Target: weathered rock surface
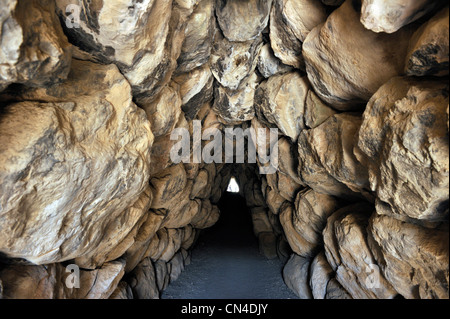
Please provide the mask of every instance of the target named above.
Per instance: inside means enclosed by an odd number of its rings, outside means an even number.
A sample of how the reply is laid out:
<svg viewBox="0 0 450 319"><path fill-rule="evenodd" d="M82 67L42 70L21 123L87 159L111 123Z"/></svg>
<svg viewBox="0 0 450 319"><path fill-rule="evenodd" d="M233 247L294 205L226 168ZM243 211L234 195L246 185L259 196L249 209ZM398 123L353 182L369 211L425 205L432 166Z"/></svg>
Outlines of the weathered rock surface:
<svg viewBox="0 0 450 319"><path fill-rule="evenodd" d="M194 119L204 104L210 102L213 97L214 78L211 72L209 64L206 64L189 72L178 74L173 77L173 81L180 85L180 93L182 100L182 109L187 120L191 120Z"/></svg>
<svg viewBox="0 0 450 319"><path fill-rule="evenodd" d="M353 196L359 196L357 192L365 192L369 187L367 168L358 160L354 153L353 149L357 142L359 126L362 120L360 116L356 114L346 113L340 113L330 117L320 125L311 130L303 130L298 139L298 149L299 159L298 172L303 182L313 189L318 192L340 197Z"/></svg>
<svg viewBox="0 0 450 319"><path fill-rule="evenodd" d="M155 100L148 104L140 105L144 109L151 124L151 128L152 132L155 137L161 136L171 132L177 123L181 113L181 105L182 103L179 92L179 87L174 83L170 83L173 85L166 85L162 90Z"/></svg>
<svg viewBox="0 0 450 319"><path fill-rule="evenodd" d="M308 78L318 96L335 109L342 111L361 109L363 104L367 102L380 86L392 77L403 73L404 61L412 32L412 28L404 28L393 34L377 34L365 28L359 21L359 11L355 10L351 0L347 1L330 14L326 22L313 29L303 43L303 54L305 61Z"/></svg>
<svg viewBox="0 0 450 319"><path fill-rule="evenodd" d="M319 245L323 244L322 237L322 232L325 227L328 217L338 209L338 202L334 197L316 192L311 189L307 189L298 193L295 199L295 209L292 218L295 229L302 234L303 238L312 244Z"/></svg>
<svg viewBox="0 0 450 319"><path fill-rule="evenodd" d="M352 297L342 286L335 278L332 278L328 283L326 292L325 299L353 299Z"/></svg>
<svg viewBox="0 0 450 319"><path fill-rule="evenodd" d="M334 277L334 273L326 258L324 251L322 251L311 261L310 270L310 277L309 286L310 284L312 294L314 299L325 299L327 292L327 287L330 281Z"/></svg>
<svg viewBox="0 0 450 319"><path fill-rule="evenodd" d="M311 0L291 1L293 0L275 0L271 11L270 34L271 45L275 55L285 64L304 70L304 63L302 55L302 43L305 39L308 33L316 26L325 21L326 15L323 5L317 1Z"/></svg>
<svg viewBox="0 0 450 319"><path fill-rule="evenodd" d="M208 228L214 225L218 220L220 216L220 211L216 205L212 205L209 200L203 200L201 203L201 209L197 215L192 218L190 224L197 229L201 229Z"/></svg>
<svg viewBox="0 0 450 319"><path fill-rule="evenodd" d="M108 299L133 299L133 294L131 289L129 285L124 281L120 281L117 287L114 291L109 297Z"/></svg>
<svg viewBox="0 0 450 319"><path fill-rule="evenodd" d="M361 22L366 28L375 32L379 32L394 33L405 25L410 23L420 18L437 7L439 0L395 0L391 1L377 0L362 0L361 9Z"/></svg>
<svg viewBox="0 0 450 319"><path fill-rule="evenodd" d="M150 175L153 176L158 174L165 169L173 164L173 163L170 157L170 153L171 149L178 141L177 139L171 139L171 132L164 135L155 138L151 150L151 156ZM181 113L178 121L175 127L176 128L186 129L189 130L189 125L183 113Z"/></svg>
<svg viewBox="0 0 450 319"><path fill-rule="evenodd" d="M382 254L382 259L379 264L385 277L404 298L419 298L423 299L438 298L449 299L449 262L449 247L448 224L436 229L429 229L414 224L403 222L391 217L374 214L370 220L369 230L380 247Z"/></svg>
<svg viewBox="0 0 450 319"><path fill-rule="evenodd" d="M304 113L304 121L306 126L310 128L314 128L318 126L324 122L330 117L336 113L335 111L320 100L313 90L309 90L306 99L306 105Z"/></svg>
<svg viewBox="0 0 450 319"><path fill-rule="evenodd" d="M55 13L55 5L53 1L46 0L40 1L35 0L26 2L14 0L2 0L0 12L0 92L12 83L20 83L35 87L42 87L61 82L66 79L70 69L72 51Z"/></svg>
<svg viewBox="0 0 450 319"><path fill-rule="evenodd" d="M57 262L87 255L92 256L101 252L102 240L112 240L110 248L127 236L143 215L145 211L129 210L144 190L149 178L150 149L154 139L145 113L133 104L130 86L114 65L105 66L74 60L68 80L62 84L51 86L45 89L32 89L19 92L14 98L18 100L37 100L41 102L26 101L11 104L5 108L6 114L2 116L0 123L0 174L1 184L0 201L1 205L0 214L0 251L11 257L24 258L38 264ZM98 231L98 225L102 225L102 232Z"/></svg>
<svg viewBox="0 0 450 319"><path fill-rule="evenodd" d="M259 35L255 40L251 40L244 42L231 42L226 38L223 37L219 31L215 35L213 48L211 54L211 70L216 80L224 87L234 90L238 88L241 82L255 70L257 63L257 55L262 44L262 39Z"/></svg>
<svg viewBox="0 0 450 319"><path fill-rule="evenodd" d="M284 231L287 240L293 252L303 257L310 259L317 253L318 245L314 244L307 241L296 227L294 224L294 209L290 203L285 203L280 209L279 219Z"/></svg>
<svg viewBox="0 0 450 319"><path fill-rule="evenodd" d="M132 86L135 99L146 102L156 95L164 85L169 82L170 77L176 66L176 61L180 53L184 35L184 28L188 15L192 12L193 6L189 8L183 8L170 1L160 0L152 1L148 0L135 3L119 1L89 2L85 0L56 0L59 17L64 21L63 27L70 41L82 50L90 54L94 59L103 62L116 64ZM70 5L76 5L80 14L77 26L70 22L73 13L66 13L66 8Z"/></svg>
<svg viewBox="0 0 450 319"><path fill-rule="evenodd" d="M286 262L282 274L286 284L301 298L336 299L367 298L449 298L448 180L449 176L448 6L442 1L378 0L168 0L111 1L70 0L0 0L0 298L158 298L190 263L192 247L205 228L213 226L220 217L221 197L233 176L248 208L261 255ZM189 147L180 152L182 163L172 158L174 145L180 146L180 129L189 133ZM241 128L248 136L243 144L231 140L237 154L229 154L230 131ZM235 163L250 159L256 145L256 163ZM197 163L198 148L206 155L217 152Z"/></svg>
<svg viewBox="0 0 450 319"><path fill-rule="evenodd" d="M392 79L380 88L369 102L363 116L363 122L359 131L358 148L367 156L371 189L376 192L378 199L390 205L394 214L427 221L442 221L448 219L449 175L449 155L447 117L446 111L448 104L448 84L431 81L418 81L414 79L397 77Z"/></svg>
<svg viewBox="0 0 450 319"><path fill-rule="evenodd" d="M260 121L269 123L277 126L284 135L288 136L295 142L301 130L305 128L303 120L306 96L309 89L309 85L306 77L302 77L296 72L289 73L280 75L275 75L260 84L255 93L255 103L256 113Z"/></svg>
<svg viewBox="0 0 450 319"><path fill-rule="evenodd" d="M303 186L303 183L299 177L297 172L298 164L298 156L296 148L296 143L292 143L289 138L285 137L281 137L278 141L278 175L283 174L291 179L295 184ZM293 194L294 197L297 194Z"/></svg>
<svg viewBox="0 0 450 319"><path fill-rule="evenodd" d="M197 5L188 20L185 29L185 38L182 46L180 55L177 60L177 73L188 72L208 62L210 54L215 30L214 15L214 0L201 0Z"/></svg>
<svg viewBox="0 0 450 319"><path fill-rule="evenodd" d="M132 291L134 299L159 299L159 291L157 287L156 280L155 270L153 265L151 259L147 257L140 262L134 269L128 280Z"/></svg>
<svg viewBox="0 0 450 319"><path fill-rule="evenodd" d="M293 253L290 258L286 264L283 269L283 278L287 286L292 290L298 295L300 299L311 299L313 298L309 284L309 272L310 260L306 258L299 256Z"/></svg>
<svg viewBox="0 0 450 319"><path fill-rule="evenodd" d="M265 28L268 23L270 9L272 5L272 0L257 0L251 1L229 0L216 0L216 14L218 23L225 37L230 41L234 41L243 42L256 39Z"/></svg>
<svg viewBox="0 0 450 319"><path fill-rule="evenodd" d="M61 264L54 264L34 266L22 265L12 265L8 267L4 267L0 272L0 278L3 288L3 298L8 299L107 299L116 289L120 280L124 274L124 263L121 261L112 261L102 265L102 267L94 270L90 270L78 269L76 273L73 268L67 268Z"/></svg>
<svg viewBox="0 0 450 319"><path fill-rule="evenodd" d="M258 84L258 77L254 71L246 80L244 80L236 90L231 90L224 87L219 84L216 85L214 92L214 100L213 109L218 116L220 121L226 124L236 125L253 119L255 115L254 108L254 100L255 90Z"/></svg>
<svg viewBox="0 0 450 319"><path fill-rule="evenodd" d="M292 71L292 67L286 65L281 62L274 54L270 44L266 44L261 47L257 60L257 68L258 70L264 78L268 78L273 75L281 73L286 73Z"/></svg>
<svg viewBox="0 0 450 319"><path fill-rule="evenodd" d="M406 75L418 76L433 75L441 76L449 74L449 7L447 6L438 13L431 19L421 26L412 36L406 59L405 71Z"/></svg>
<svg viewBox="0 0 450 319"><path fill-rule="evenodd" d="M343 287L350 293L353 298L362 299L384 299L396 297L397 293L379 270L379 266L369 245L367 230L368 220L374 208L365 203L361 203L345 207L337 211L332 215L328 219L326 227L323 232L325 247L325 255L332 268L336 273L336 278Z"/></svg>

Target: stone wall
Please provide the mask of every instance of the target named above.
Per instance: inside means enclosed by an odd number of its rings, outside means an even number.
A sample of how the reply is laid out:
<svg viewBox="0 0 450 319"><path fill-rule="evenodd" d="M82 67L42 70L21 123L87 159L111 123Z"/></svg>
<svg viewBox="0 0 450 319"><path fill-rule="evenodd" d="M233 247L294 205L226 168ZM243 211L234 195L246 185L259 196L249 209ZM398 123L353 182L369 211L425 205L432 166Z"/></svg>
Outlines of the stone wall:
<svg viewBox="0 0 450 319"><path fill-rule="evenodd" d="M449 127L448 72L449 10L445 0L352 1L304 0L148 0L138 1L36 0L0 0L0 298L157 298L190 262L190 252L201 230L212 226L221 216L217 204L231 176L236 176L252 216L254 233L265 257L285 260L283 280L301 298L449 298ZM196 145L190 145L189 162L173 163L169 153L177 141L170 138L175 129L185 129L194 135L196 123L201 123L201 134L233 128L278 129L278 157L276 173L260 174L268 165L261 157L271 146L268 140L258 151L257 163L227 164L222 153L222 163L192 160ZM248 137L245 145L256 145L260 135ZM213 141L203 140L202 149Z"/></svg>

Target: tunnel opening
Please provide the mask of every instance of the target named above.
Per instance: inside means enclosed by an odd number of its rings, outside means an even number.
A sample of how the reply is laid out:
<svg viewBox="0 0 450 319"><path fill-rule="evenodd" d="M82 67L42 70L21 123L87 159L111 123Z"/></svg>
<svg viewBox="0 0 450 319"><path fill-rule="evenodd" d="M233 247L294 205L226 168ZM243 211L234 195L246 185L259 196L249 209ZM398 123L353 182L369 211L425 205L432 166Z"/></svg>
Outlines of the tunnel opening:
<svg viewBox="0 0 450 319"><path fill-rule="evenodd" d="M232 193L239 193L239 191L240 189L234 176L233 175L230 179L229 184L228 182L227 192Z"/></svg>
<svg viewBox="0 0 450 319"><path fill-rule="evenodd" d="M298 298L283 282L282 274L283 262L279 259L267 259L260 250L258 239L255 235L251 212L244 197L239 193L225 191L217 205L221 212L220 218L213 226L202 231L191 251L191 261L177 279L171 283L161 294L161 299L288 299Z"/></svg>

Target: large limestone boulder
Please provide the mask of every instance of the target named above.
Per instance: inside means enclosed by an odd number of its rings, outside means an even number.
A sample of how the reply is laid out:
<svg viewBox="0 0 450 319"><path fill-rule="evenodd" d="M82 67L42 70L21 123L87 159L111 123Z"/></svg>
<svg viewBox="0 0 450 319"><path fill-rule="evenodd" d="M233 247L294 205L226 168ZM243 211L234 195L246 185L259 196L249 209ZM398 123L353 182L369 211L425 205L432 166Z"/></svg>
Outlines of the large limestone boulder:
<svg viewBox="0 0 450 319"><path fill-rule="evenodd" d="M299 157L298 172L303 182L313 189L318 192L340 197L352 197L363 196L358 193L366 194L369 187L367 168L360 162L354 152L354 147L357 143L358 131L362 121L361 117L357 114L347 113L340 113L330 117L320 125L311 130L303 130L298 139L298 151Z"/></svg>
<svg viewBox="0 0 450 319"><path fill-rule="evenodd" d="M295 207L292 218L293 224L298 232L309 242L318 246L319 245L323 244L322 235L323 230L325 227L328 217L338 209L338 200L334 197L316 192L311 189L306 189L297 193L295 200Z"/></svg>
<svg viewBox="0 0 450 319"><path fill-rule="evenodd" d="M326 16L325 8L319 1L311 0L302 0L298 1L292 0L274 0L274 2L270 16L270 43L276 57L280 59L284 64L304 70L304 63L302 55L302 43L312 29L326 20Z"/></svg>
<svg viewBox="0 0 450 319"><path fill-rule="evenodd" d="M412 36L406 59L405 71L406 75L418 76L433 75L441 76L448 75L449 71L449 7L447 6L439 12L432 18L420 27Z"/></svg>
<svg viewBox="0 0 450 319"><path fill-rule="evenodd" d="M218 23L223 33L228 40L233 41L243 42L256 39L265 28L268 23L270 10L272 5L272 0L247 0L243 1L239 0L216 0L216 14Z"/></svg>
<svg viewBox="0 0 450 319"><path fill-rule="evenodd" d="M361 22L366 28L375 32L379 32L394 33L405 25L410 23L422 17L437 7L439 0L368 0L362 0L361 7Z"/></svg>
<svg viewBox="0 0 450 319"><path fill-rule="evenodd" d="M57 10L60 19L65 22L63 26L69 39L80 49L86 52L91 56L91 60L97 60L104 63L115 63L133 87L134 98L138 101L149 102L169 81L172 73L176 67L176 61L181 51L181 47L185 36L184 31L188 16L193 11L193 2L189 8L184 8L174 1L158 0L146 0L135 3L130 1L118 1L56 0ZM75 15L80 17L76 21L70 21ZM69 8L76 12L70 12Z"/></svg>
<svg viewBox="0 0 450 319"><path fill-rule="evenodd" d="M279 219L281 224L285 235L290 247L294 253L300 256L310 259L316 254L318 249L318 245L308 241L304 238L302 233L298 230L294 224L294 218L295 214L293 205L287 202L280 207Z"/></svg>
<svg viewBox="0 0 450 319"><path fill-rule="evenodd" d="M314 299L325 299L327 292L327 287L329 283L334 276L334 273L326 258L324 251L319 252L311 262L310 267L310 277L309 286L310 284L312 294Z"/></svg>
<svg viewBox="0 0 450 319"><path fill-rule="evenodd" d="M71 47L62 29L58 18L55 13L55 6L54 1L46 0L41 1L35 0L31 1L4 0L0 1L0 92L12 83L21 83L29 86L42 87L57 83L66 79L69 72L72 54Z"/></svg>
<svg viewBox="0 0 450 319"><path fill-rule="evenodd" d="M401 221L389 216L374 214L370 220L369 230L382 252L382 260L380 266L385 277L402 296L409 299L413 298L432 299L436 298L449 299L449 247L448 224L436 229L425 228L419 225Z"/></svg>
<svg viewBox="0 0 450 319"><path fill-rule="evenodd" d="M284 281L288 287L298 295L300 299L311 299L313 298L308 278L309 278L309 274L310 260L306 258L299 256L293 253L290 258L286 264L283 269L283 277Z"/></svg>
<svg viewBox="0 0 450 319"><path fill-rule="evenodd" d="M336 274L336 278L341 285L350 293L353 298L360 299L383 299L394 298L397 294L388 281L384 278L370 245L367 230L368 220L374 208L366 203L357 203L343 208L337 211L328 218L327 224L323 232L325 247L325 255L332 268Z"/></svg>
<svg viewBox="0 0 450 319"><path fill-rule="evenodd" d="M213 109L222 123L226 124L237 125L253 119L255 115L254 108L254 97L256 88L259 82L259 78L254 71L247 79L242 82L236 90L231 90L217 83L214 92L214 100Z"/></svg>
<svg viewBox="0 0 450 319"><path fill-rule="evenodd" d="M47 265L14 265L4 266L0 272L0 282L2 282L2 298L9 299L108 299L116 289L124 274L124 264L123 260L118 260L103 264L101 267L93 270L88 270L77 268L75 264L69 264L65 266L59 263L55 263Z"/></svg>
<svg viewBox="0 0 450 319"><path fill-rule="evenodd" d="M209 64L205 63L204 65L188 72L177 74L171 79L178 84L180 88L180 94L182 101L182 109L187 120L192 120L196 117L200 110L205 104L212 100L213 96L214 80Z"/></svg>
<svg viewBox="0 0 450 319"><path fill-rule="evenodd" d="M448 219L449 177L449 147L447 119L448 95L448 84L431 81L420 81L410 78L397 77L392 79L380 88L368 103L360 130L357 146L368 159L367 165L369 170L370 188L375 191L379 200L390 205L394 214L401 216L428 221L442 221Z"/></svg>
<svg viewBox="0 0 450 319"><path fill-rule="evenodd" d="M250 75L255 69L257 65L257 58L259 50L262 45L262 37L258 36L256 39L243 42L232 42L222 36L221 32L216 32L210 60L211 66L211 70L216 80L223 86L232 90L236 90L244 79Z"/></svg>
<svg viewBox="0 0 450 319"><path fill-rule="evenodd" d="M179 86L175 83L171 81L170 85L166 85L155 99L155 100L150 103L142 104L140 105L145 111L150 122L153 135L157 137L170 133L176 125L181 114L181 106L182 102L179 91Z"/></svg>
<svg viewBox="0 0 450 319"><path fill-rule="evenodd" d="M296 141L301 130L305 128L303 120L306 96L309 89L309 84L306 78L301 76L296 72L291 72L285 74L275 75L260 84L255 93L255 107L257 114L259 120L276 126L285 135Z"/></svg>
<svg viewBox="0 0 450 319"><path fill-rule="evenodd" d="M37 264L59 262L83 256L93 256L112 247L123 240L140 220L145 212L139 209L129 210L138 199L147 186L149 177L150 153L153 137L144 111L139 109L132 101L130 86L115 65L101 65L74 60L67 82L42 89L26 89L3 98L10 100L0 121L0 224L0 251L10 257L23 258ZM91 268L96 265L84 265Z"/></svg>
<svg viewBox="0 0 450 319"><path fill-rule="evenodd" d="M377 90L383 84L392 77L403 73L404 61L412 32L412 28L404 28L393 34L378 34L366 29L359 21L360 12L352 5L353 0L348 0L337 9L330 14L326 22L313 29L308 35L303 44L303 54L305 61L308 78L318 96L335 109L343 111L362 109L364 105Z"/></svg>
<svg viewBox="0 0 450 319"><path fill-rule="evenodd" d="M269 43L267 43L261 47L257 60L257 68L260 73L264 78L268 78L273 75L280 73L286 73L292 71L292 67L288 66L284 64L275 56L273 51Z"/></svg>
<svg viewBox="0 0 450 319"><path fill-rule="evenodd" d="M185 38L182 46L180 55L177 60L177 66L176 73L187 72L199 67L208 62L210 54L215 30L214 15L214 0L201 0L197 5L187 21L185 29Z"/></svg>

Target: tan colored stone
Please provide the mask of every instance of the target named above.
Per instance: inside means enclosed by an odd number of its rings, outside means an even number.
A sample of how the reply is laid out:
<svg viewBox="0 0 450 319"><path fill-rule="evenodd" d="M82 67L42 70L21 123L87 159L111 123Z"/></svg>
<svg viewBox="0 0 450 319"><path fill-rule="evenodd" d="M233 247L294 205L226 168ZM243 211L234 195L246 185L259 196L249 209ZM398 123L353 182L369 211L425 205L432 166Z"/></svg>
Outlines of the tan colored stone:
<svg viewBox="0 0 450 319"><path fill-rule="evenodd" d="M3 267L0 273L0 279L3 283L3 298L8 299L106 299L115 291L120 281L124 274L124 265L123 261L113 261L104 264L101 268L90 270L71 268L67 268L60 263L44 265L12 265L8 267Z"/></svg>
<svg viewBox="0 0 450 319"><path fill-rule="evenodd" d="M12 83L19 83L35 87L44 87L61 82L66 79L70 69L72 53L71 46L67 41L55 12L55 5L53 1L45 0L20 1L14 0L1 0L0 6L0 92Z"/></svg>
<svg viewBox="0 0 450 319"><path fill-rule="evenodd" d="M303 0L299 1L287 0L275 0L272 8L270 22L270 43L275 55L285 64L304 70L304 63L302 55L302 43L305 39L308 33L317 25L325 21L326 17L325 9L320 2L312 0Z"/></svg>
<svg viewBox="0 0 450 319"><path fill-rule="evenodd" d="M311 258L317 253L318 245L314 244L307 241L295 226L293 223L294 213L294 207L290 204L285 204L281 207L279 216L280 222L282 226L287 240L293 252L303 257L307 258Z"/></svg>
<svg viewBox="0 0 450 319"><path fill-rule="evenodd" d="M181 6L176 2L161 0L152 1L148 0L137 3L132 3L114 0L89 2L85 0L57 0L57 11L62 21L67 21L69 15L66 11L67 6L71 4L80 7L80 14L79 25L75 27L63 23L64 29L69 38L82 50L92 55L95 59L105 63L115 63L120 69L132 86L134 98L141 103L147 103L154 98L169 80L176 67L176 61L181 51L181 47L185 36L184 30L188 17L192 12L194 4Z"/></svg>
<svg viewBox="0 0 450 319"><path fill-rule="evenodd" d="M230 41L235 41L242 42L256 39L268 23L270 9L272 5L272 0L257 0L251 1L229 0L216 0L216 14L218 23L226 38Z"/></svg>
<svg viewBox="0 0 450 319"><path fill-rule="evenodd" d="M311 189L306 189L297 193L295 200L295 208L293 212L292 220L293 225L300 234L302 234L303 238L309 242L318 246L323 244L322 235L323 230L325 227L328 217L338 209L338 200L331 196L319 193Z"/></svg>
<svg viewBox="0 0 450 319"><path fill-rule="evenodd" d="M365 28L359 21L360 13L352 6L352 0L348 0L338 8L330 14L326 22L312 30L303 43L303 56L305 60L308 78L316 93L323 101L337 110L344 111L363 109L364 105L377 90L384 83L392 77L403 73L404 65L404 60L412 31L412 28L404 28L393 34L377 34Z"/></svg>
<svg viewBox="0 0 450 319"><path fill-rule="evenodd" d="M318 126L324 122L330 117L336 113L335 111L320 100L313 90L309 90L307 95L304 116L305 125L310 128L314 128Z"/></svg>
<svg viewBox="0 0 450 319"><path fill-rule="evenodd" d="M354 147L357 143L358 133L362 120L359 115L348 113L340 113L328 118L325 122L313 129L303 131L298 140L298 146L299 160L298 171L303 182L313 189L318 192L340 197L358 197L360 192L368 196L369 184L367 168L360 162L354 153Z"/></svg>
<svg viewBox="0 0 450 319"><path fill-rule="evenodd" d="M237 125L249 120L253 119L255 115L254 110L254 100L255 90L258 84L258 77L254 71L247 79L242 82L237 89L228 89L218 84L216 86L214 92L214 98L213 111L217 114L220 121L225 124Z"/></svg>
<svg viewBox="0 0 450 319"><path fill-rule="evenodd" d="M170 133L176 125L181 114L181 99L178 86L171 82L171 85L166 85L161 91L154 101L148 104L143 104L139 106L144 109L151 124L152 133L157 137Z"/></svg>
<svg viewBox="0 0 450 319"><path fill-rule="evenodd" d="M314 299L325 299L327 292L327 287L334 274L333 270L329 264L326 258L324 251L319 252L311 262L310 268L310 272L309 285L310 285L312 294Z"/></svg>
<svg viewBox="0 0 450 319"><path fill-rule="evenodd" d="M395 32L404 26L420 18L437 7L440 4L438 0L367 0L362 0L361 9L361 22L366 28L375 32L380 32L393 33Z"/></svg>
<svg viewBox="0 0 450 319"><path fill-rule="evenodd" d="M188 72L208 62L211 51L212 42L215 30L214 17L214 4L215 0L201 0L196 6L191 16L190 15L185 28L185 38L182 46L180 55L177 60L177 73Z"/></svg>
<svg viewBox="0 0 450 319"><path fill-rule="evenodd" d="M259 71L263 77L268 78L273 75L281 73L286 73L292 71L291 67L284 64L275 56L273 51L269 43L267 43L261 47L257 60L257 67Z"/></svg>
<svg viewBox="0 0 450 319"><path fill-rule="evenodd" d="M282 133L287 136L296 141L301 130L305 128L303 119L306 95L309 89L309 85L306 77L301 77L297 72L291 72L280 75L275 75L260 84L255 93L255 107L257 116L260 121L272 124L279 128Z"/></svg>
<svg viewBox="0 0 450 319"><path fill-rule="evenodd" d="M290 258L286 264L283 269L283 277L284 281L289 288L301 299L311 299L313 298L309 284L308 278L309 276L309 272L310 260L301 256L295 255L297 254L292 254Z"/></svg>
<svg viewBox="0 0 450 319"><path fill-rule="evenodd" d="M449 74L449 7L447 6L436 14L436 15L420 27L413 35L411 39L410 44L406 58L405 74L412 76L421 76L432 75L443 76Z"/></svg>
<svg viewBox="0 0 450 319"><path fill-rule="evenodd" d="M383 256L380 265L384 276L403 297L408 298L435 299L449 299L449 241L448 224L436 229L430 229L417 225L400 221L391 217L374 214L370 220L368 229L379 246Z"/></svg>
<svg viewBox="0 0 450 319"><path fill-rule="evenodd" d="M243 42L231 42L222 36L220 32L216 32L210 61L211 65L211 70L216 80L224 87L234 90L238 88L242 81L252 73L255 69L257 64L257 55L262 44L262 40L261 35L254 40Z"/></svg>
<svg viewBox="0 0 450 319"><path fill-rule="evenodd" d="M128 279L129 285L132 291L134 299L159 299L159 293L158 288L156 282L156 276L154 267L151 258L145 258L136 266L131 274L129 274Z"/></svg>
<svg viewBox="0 0 450 319"><path fill-rule="evenodd" d="M377 195L378 199L390 205L394 214L427 221L443 221L448 219L449 179L449 153L447 121L446 111L448 106L448 84L436 81L419 81L415 79L398 77L392 79L380 88L368 104L363 116L363 122L359 132L358 147L362 152L362 159L366 156L368 160L370 187Z"/></svg>
<svg viewBox="0 0 450 319"><path fill-rule="evenodd" d="M384 277L369 245L367 230L368 220L373 211L373 207L363 202L342 208L329 217L325 228L323 232L323 238L325 245L325 254L329 263L336 273L336 278L339 282L350 294L354 299L388 299L396 297L397 293L390 284Z"/></svg>
<svg viewBox="0 0 450 319"><path fill-rule="evenodd" d="M150 154L153 138L145 113L134 105L129 84L114 65L101 65L73 60L72 70L67 81L44 89L28 89L18 92L8 98L20 101L25 99L31 101L10 104L4 109L9 111L0 120L0 177L2 181L0 195L0 229L9 231L2 231L0 237L0 251L11 257L24 258L38 264L58 262L88 255L93 257L103 246L103 239L114 239L117 244L123 240L143 216L144 211L128 210L136 202L148 183L149 175Z"/></svg>
<svg viewBox="0 0 450 319"><path fill-rule="evenodd" d="M108 299L133 299L133 294L131 289L129 285L124 281L120 281L117 287L114 291L109 297Z"/></svg>
<svg viewBox="0 0 450 319"><path fill-rule="evenodd" d="M182 100L182 109L186 118L189 120L196 118L197 114L204 105L212 100L213 96L213 88L214 78L210 69L210 65L207 63L202 66L185 73L180 73L173 77L173 81L180 85L180 93Z"/></svg>

